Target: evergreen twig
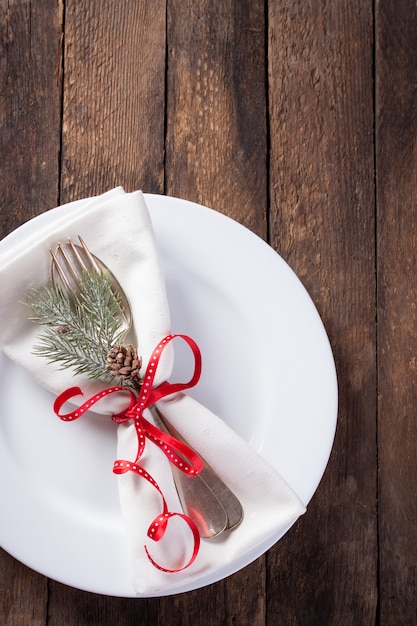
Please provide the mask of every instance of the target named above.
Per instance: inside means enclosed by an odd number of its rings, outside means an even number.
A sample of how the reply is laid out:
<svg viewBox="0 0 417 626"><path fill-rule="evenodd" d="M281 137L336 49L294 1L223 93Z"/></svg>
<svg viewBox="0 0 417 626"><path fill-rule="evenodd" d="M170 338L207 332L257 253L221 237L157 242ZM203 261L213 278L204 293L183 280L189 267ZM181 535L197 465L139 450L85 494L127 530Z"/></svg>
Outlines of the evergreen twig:
<svg viewBox="0 0 417 626"><path fill-rule="evenodd" d="M32 310L31 320L45 327L39 338L38 344L34 346L34 353L47 359L49 363L59 364L61 369L72 367L75 374L84 374L91 378L108 377L107 356L111 348L122 340L123 310L120 297L112 290L109 273L90 273L85 270L77 293L69 293L60 286L47 287L31 290L28 295L28 303Z"/></svg>

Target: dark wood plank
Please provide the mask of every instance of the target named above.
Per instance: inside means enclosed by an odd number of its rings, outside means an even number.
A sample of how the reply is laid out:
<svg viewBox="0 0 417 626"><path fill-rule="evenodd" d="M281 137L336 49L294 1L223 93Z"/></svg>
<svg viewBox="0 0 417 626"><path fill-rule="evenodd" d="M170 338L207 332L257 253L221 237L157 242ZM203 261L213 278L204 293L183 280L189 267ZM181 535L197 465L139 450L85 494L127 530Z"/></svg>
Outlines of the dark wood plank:
<svg viewBox="0 0 417 626"><path fill-rule="evenodd" d="M417 623L416 589L417 583L417 535L416 531L417 509L416 495L417 485L415 418L417 402L416 369L417 341L416 273L417 263L417 167L416 144L417 52L416 48L417 16L416 4L408 0L381 0L376 4L377 44L377 175L378 225L378 358L379 408L378 413L379 469L380 621L386 626L402 623L411 625Z"/></svg>
<svg viewBox="0 0 417 626"><path fill-rule="evenodd" d="M82 591L59 584L53 583L51 587L48 619L47 626L60 626L64 625L73 626L129 626L133 624L158 625L158 599L153 600L129 598L120 598L104 596Z"/></svg>
<svg viewBox="0 0 417 626"><path fill-rule="evenodd" d="M166 160L166 193L207 205L236 219L266 239L267 187L266 99L265 86L265 27L263 2L223 0L195 2L179 0L169 0L168 5L168 72ZM161 623L180 624L184 626L230 624L257 626L265 624L265 572L264 557L225 580L195 592L161 600L160 605Z"/></svg>
<svg viewBox="0 0 417 626"><path fill-rule="evenodd" d="M128 191L141 188L145 191L162 193L163 189L165 70L165 2L159 0L116 2L105 0L93 3L76 0L67 0L65 14L64 79L61 193L61 202L100 193L120 184ZM91 594L50 582L49 625L76 624L108 624L157 623L158 599L134 601Z"/></svg>
<svg viewBox="0 0 417 626"><path fill-rule="evenodd" d="M224 626L265 626L265 560L262 556L256 561L227 579L218 582L206 587L184 594L161 598L159 605L159 614L160 624L191 626L199 625L206 626Z"/></svg>
<svg viewBox="0 0 417 626"><path fill-rule="evenodd" d="M261 236L265 237L267 202L266 163L267 156L264 34L264 3L258 0L201 2L168 0L168 78L167 113L166 190L168 194L205 204L236 219Z"/></svg>
<svg viewBox="0 0 417 626"><path fill-rule="evenodd" d="M271 152L271 242L296 271L312 296L326 325L334 351L339 379L340 408L335 444L326 474L305 515L295 530L268 553L268 624L354 624L375 625L377 598L376 457L375 298L373 120L372 60L373 24L372 3L359 0L349 2L311 1L269 2L269 61Z"/></svg>
<svg viewBox="0 0 417 626"><path fill-rule="evenodd" d="M22 223L48 208L55 206L58 196L60 135L61 51L60 39L62 27L62 14L60 6L54 0L37 3L9 2L1 0L0 5L0 177L1 183L0 206L0 236L4 236ZM19 563L3 551L0 551L0 624L7 626L25 626L29 624L42 626L46 623L47 605L47 579Z"/></svg>
<svg viewBox="0 0 417 626"><path fill-rule="evenodd" d="M121 3L105 0L95 2L68 0L66 4L65 19L64 92L61 201L98 194L121 184L128 191L139 189L160 194L163 189L165 91L165 0L131 0Z"/></svg>
<svg viewBox="0 0 417 626"><path fill-rule="evenodd" d="M47 617L48 579L34 572L13 558L4 551L0 551L0 623L5 626L45 626Z"/></svg>
<svg viewBox="0 0 417 626"><path fill-rule="evenodd" d="M18 225L57 203L60 139L61 53L62 10L53 0L38 3L9 2L0 0L0 118L1 122L0 145L0 177L2 188L0 196L1 234L5 235Z"/></svg>

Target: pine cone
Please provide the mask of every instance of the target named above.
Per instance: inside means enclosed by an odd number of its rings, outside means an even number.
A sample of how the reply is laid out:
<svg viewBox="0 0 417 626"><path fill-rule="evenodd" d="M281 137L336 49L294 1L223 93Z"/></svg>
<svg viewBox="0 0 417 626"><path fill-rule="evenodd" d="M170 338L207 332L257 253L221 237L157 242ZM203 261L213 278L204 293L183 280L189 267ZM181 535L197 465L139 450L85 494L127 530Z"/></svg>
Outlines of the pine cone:
<svg viewBox="0 0 417 626"><path fill-rule="evenodd" d="M127 385L129 383L137 389L139 389L141 385L140 370L142 364L142 360L138 355L137 349L130 344L126 346L122 345L115 345L107 355L107 364L106 366L109 371L110 375L118 378Z"/></svg>

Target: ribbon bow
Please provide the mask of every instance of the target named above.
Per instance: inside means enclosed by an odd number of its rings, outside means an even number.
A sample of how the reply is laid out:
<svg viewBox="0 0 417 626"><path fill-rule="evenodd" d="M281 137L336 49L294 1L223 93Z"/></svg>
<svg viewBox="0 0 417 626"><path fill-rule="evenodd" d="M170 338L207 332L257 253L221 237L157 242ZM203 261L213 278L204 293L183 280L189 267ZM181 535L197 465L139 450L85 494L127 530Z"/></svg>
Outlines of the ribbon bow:
<svg viewBox="0 0 417 626"><path fill-rule="evenodd" d="M203 467L203 463L199 456L189 447L156 427L143 417L143 411L164 397L190 388L196 385L201 375L201 353L195 341L186 335L174 334L165 337L155 348L149 361L138 398L131 389L123 386L116 386L105 389L90 398L75 410L65 414L60 413L62 406L70 399L83 393L79 387L73 387L66 390L56 398L53 408L57 416L64 421L75 421L101 399L113 393L126 392L131 396L129 406L121 412L112 416L113 421L119 424L133 419L138 441L138 449L135 461L123 460L115 460L113 470L114 474L122 474L131 471L148 481L160 493L163 504L162 512L154 519L147 531L148 537L155 541L161 540L165 533L169 519L175 516L182 518L190 527L194 542L193 552L188 562L180 569L168 569L156 563L145 545L144 548L149 559L156 568L168 573L178 572L190 566L197 556L200 544L200 536L194 521L183 513L169 511L165 498L158 484L148 472L140 465L139 461L144 451L147 438L160 448L170 462L176 465L180 470L189 475L197 475ZM194 371L190 381L183 383L170 383L166 381L154 389L153 384L162 352L169 343L177 337L183 339L190 347L194 357Z"/></svg>

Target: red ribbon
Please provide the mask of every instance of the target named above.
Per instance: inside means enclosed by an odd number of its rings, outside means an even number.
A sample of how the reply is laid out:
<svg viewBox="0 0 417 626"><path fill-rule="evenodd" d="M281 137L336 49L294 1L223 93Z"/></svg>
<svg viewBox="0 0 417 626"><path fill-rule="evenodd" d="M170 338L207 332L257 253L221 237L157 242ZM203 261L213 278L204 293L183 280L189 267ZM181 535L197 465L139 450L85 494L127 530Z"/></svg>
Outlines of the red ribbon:
<svg viewBox="0 0 417 626"><path fill-rule="evenodd" d="M162 398L177 392L183 391L196 385L201 375L201 353L195 341L186 335L175 334L166 336L153 351L146 370L138 398L133 391L123 386L116 386L103 390L90 398L75 410L65 414L60 414L61 407L73 397L83 394L79 387L69 388L57 397L54 403L54 412L64 421L73 421L77 419L103 398L114 393L127 392L130 396L130 406L111 418L118 424L133 419L138 440L138 449L135 461L115 460L113 473L121 474L131 471L145 479L160 493L163 504L162 513L155 518L149 527L147 533L148 537L155 541L161 540L165 533L169 519L175 516L182 518L188 525L192 532L194 544L192 555L187 563L179 569L168 569L156 563L145 546L146 554L154 566L164 572L173 573L181 571L191 565L198 554L200 543L200 536L194 521L184 514L176 512L170 512L161 489L155 480L138 462L144 451L147 438L160 448L171 462L187 475L197 475L203 467L203 462L193 450L175 438L163 432L143 417L143 411ZM194 357L194 373L187 383L170 383L166 381L153 390L153 383L163 350L176 337L183 339L190 347Z"/></svg>

